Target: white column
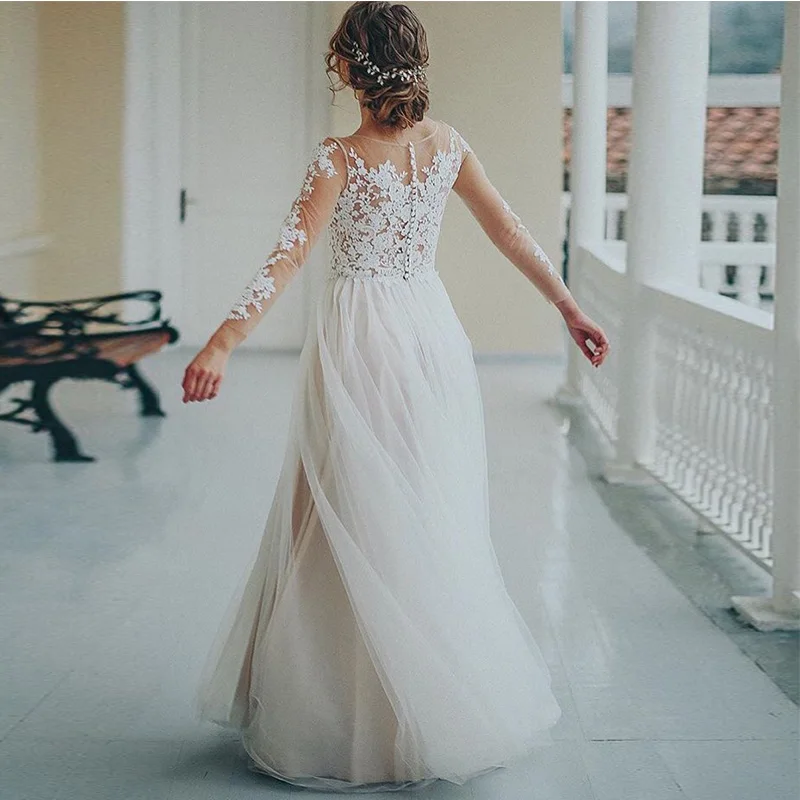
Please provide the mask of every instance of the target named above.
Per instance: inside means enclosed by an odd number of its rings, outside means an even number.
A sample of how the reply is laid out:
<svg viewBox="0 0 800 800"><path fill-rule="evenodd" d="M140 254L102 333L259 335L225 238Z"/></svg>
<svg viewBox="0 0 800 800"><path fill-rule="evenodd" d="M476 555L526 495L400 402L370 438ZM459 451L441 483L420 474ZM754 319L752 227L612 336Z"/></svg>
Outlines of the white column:
<svg viewBox="0 0 800 800"><path fill-rule="evenodd" d="M568 277L570 289L580 305L580 281L579 248L590 241L603 239L605 228L607 86L608 38L608 17L607 2L589 2L584 0L576 3L573 55L573 90L570 183L571 198ZM579 379L581 362L585 357L570 340L566 385L558 392L561 400L573 400L579 398Z"/></svg>
<svg viewBox="0 0 800 800"><path fill-rule="evenodd" d="M632 146L628 177L628 208L626 289L622 304L624 318L619 342L615 343L619 354L619 419L616 457L605 469L605 478L611 482L637 483L650 481L638 465L649 460L655 432L653 385L654 368L653 326L641 306L641 287L665 279L698 286L709 39L709 2L658 2L638 2L633 71L632 114Z"/></svg>
<svg viewBox="0 0 800 800"><path fill-rule="evenodd" d="M763 630L800 629L800 490L800 364L800 3L785 2L783 57L781 72L781 95L774 322L774 445L773 568L773 591L771 597L733 597L734 607L756 627Z"/></svg>

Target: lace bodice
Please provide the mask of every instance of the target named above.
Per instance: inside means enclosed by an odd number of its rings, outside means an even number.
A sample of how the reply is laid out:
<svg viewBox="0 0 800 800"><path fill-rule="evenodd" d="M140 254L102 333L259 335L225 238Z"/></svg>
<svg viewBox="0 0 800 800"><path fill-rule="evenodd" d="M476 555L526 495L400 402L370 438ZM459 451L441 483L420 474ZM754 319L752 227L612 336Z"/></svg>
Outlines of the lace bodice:
<svg viewBox="0 0 800 800"><path fill-rule="evenodd" d="M407 145L408 170L399 170L391 158L373 167L367 167L364 159L353 146L337 141L345 156L347 165L347 182L334 210L330 225L332 252L331 275L371 278L382 280L408 279L417 273L434 269L435 252L446 202L461 165L462 152L458 145L456 132L451 128L448 149L434 152L430 165L420 168L417 163L416 148L413 142Z"/></svg>
<svg viewBox="0 0 800 800"><path fill-rule="evenodd" d="M446 203L452 189L456 191L498 249L533 282L550 303L557 303L571 294L550 260L490 181L469 144L453 127L439 122L431 135L403 145L356 135L341 138L327 137L317 144L310 159L302 186L280 230L279 241L225 319L245 337L303 264L321 232L329 227L331 250L330 278L402 282L435 270L435 254Z"/></svg>

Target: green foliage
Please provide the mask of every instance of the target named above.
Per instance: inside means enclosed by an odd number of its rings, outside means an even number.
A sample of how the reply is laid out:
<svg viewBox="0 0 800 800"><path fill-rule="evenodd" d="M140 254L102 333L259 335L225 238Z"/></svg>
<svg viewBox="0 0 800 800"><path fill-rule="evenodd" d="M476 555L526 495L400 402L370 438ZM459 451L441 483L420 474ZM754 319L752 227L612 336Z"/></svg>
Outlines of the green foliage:
<svg viewBox="0 0 800 800"><path fill-rule="evenodd" d="M711 2L710 23L710 73L762 74L776 71L780 66L782 46L784 2L765 1L761 2ZM635 2L609 2L609 73L631 73L635 27ZM571 74L574 24L574 2L564 2L563 7L564 59L564 72Z"/></svg>

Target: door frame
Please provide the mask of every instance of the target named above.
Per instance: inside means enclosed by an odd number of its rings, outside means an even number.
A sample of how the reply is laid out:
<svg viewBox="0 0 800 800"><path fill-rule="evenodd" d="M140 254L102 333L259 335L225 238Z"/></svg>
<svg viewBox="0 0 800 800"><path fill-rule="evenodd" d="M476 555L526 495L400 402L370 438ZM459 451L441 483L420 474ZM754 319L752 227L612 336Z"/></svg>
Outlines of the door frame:
<svg viewBox="0 0 800 800"><path fill-rule="evenodd" d="M191 21L196 4L192 2L124 3L124 79L122 169L122 287L124 291L153 288L163 291L163 313L180 329L191 309L184 308L184 272L189 268L183 232L179 217L179 201L188 149L183 144L182 118L185 96L191 77L183 72L184 24ZM306 2L308 102L305 112L306 151L328 133L331 124L330 99L326 79L320 65L330 21L326 3ZM308 317L310 278L304 274L304 312ZM319 250L325 247L323 236Z"/></svg>

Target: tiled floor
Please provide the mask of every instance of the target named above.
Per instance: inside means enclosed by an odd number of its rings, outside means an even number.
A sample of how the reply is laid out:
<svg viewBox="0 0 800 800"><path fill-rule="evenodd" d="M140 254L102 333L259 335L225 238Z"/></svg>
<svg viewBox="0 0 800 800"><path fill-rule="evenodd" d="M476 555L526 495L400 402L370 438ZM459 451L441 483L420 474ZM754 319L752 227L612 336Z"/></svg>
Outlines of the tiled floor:
<svg viewBox="0 0 800 800"><path fill-rule="evenodd" d="M232 800L322 796L249 772L233 734L192 719L192 692L229 598L254 556L281 462L296 358L238 353L222 395L211 404L181 406L178 386L187 353L176 350L152 359L145 367L163 391L167 420L137 419L134 398L103 384L64 384L55 398L98 463L74 465L47 464L45 439L5 425L0 442L3 512L0 593L0 794L1 800L128 800ZM516 766L478 778L461 787L441 782L414 794L440 800L798 800L797 707L674 583L625 529L598 492L584 457L565 434L569 416L548 401L560 382L561 367L543 362L480 365L487 421L494 540L510 590L547 656L564 714L553 733L555 742Z"/></svg>

